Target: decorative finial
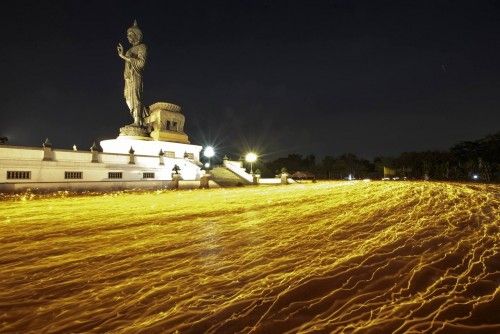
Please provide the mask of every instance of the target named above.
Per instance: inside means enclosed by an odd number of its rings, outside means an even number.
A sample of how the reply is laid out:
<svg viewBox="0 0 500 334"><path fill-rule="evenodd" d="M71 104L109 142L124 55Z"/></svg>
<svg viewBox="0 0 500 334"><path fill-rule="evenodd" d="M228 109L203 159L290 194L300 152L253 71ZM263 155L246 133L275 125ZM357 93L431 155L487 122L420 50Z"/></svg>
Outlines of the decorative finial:
<svg viewBox="0 0 500 334"><path fill-rule="evenodd" d="M132 149L134 148L131 146L129 152L129 154L133 154L136 152Z"/></svg>
<svg viewBox="0 0 500 334"><path fill-rule="evenodd" d="M128 29L133 29L137 31L137 30L140 31L140 28L139 27L136 19L135 18L132 26Z"/></svg>
<svg viewBox="0 0 500 334"><path fill-rule="evenodd" d="M52 145L48 138L46 138L43 144L43 147L52 147Z"/></svg>
<svg viewBox="0 0 500 334"><path fill-rule="evenodd" d="M129 29L128 27L127 32L131 32L137 37L138 41L138 42L142 41L143 35L141 30L138 25L136 20L135 19L133 24Z"/></svg>

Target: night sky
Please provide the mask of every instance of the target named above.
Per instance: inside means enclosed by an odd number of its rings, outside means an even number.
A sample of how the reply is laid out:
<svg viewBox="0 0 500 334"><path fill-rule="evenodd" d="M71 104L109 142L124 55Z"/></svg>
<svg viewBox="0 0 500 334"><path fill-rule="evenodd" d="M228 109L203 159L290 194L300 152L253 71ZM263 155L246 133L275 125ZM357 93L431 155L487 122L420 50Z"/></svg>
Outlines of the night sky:
<svg viewBox="0 0 500 334"><path fill-rule="evenodd" d="M359 1L227 1L18 1L2 8L3 33L0 61L2 67L0 121L0 136L9 136L9 144L39 146L47 136L56 148L70 148L74 144L86 151L95 140L116 138L120 127L133 122L123 98L123 62L117 55L116 46L119 41L128 49L125 30L137 19L149 51L144 77L145 103L166 101L182 105L186 119L186 130L192 143L201 145L214 144L218 151L235 156L251 148L270 159L291 153L334 155L350 152L366 158L415 150L446 149L460 141L477 139L500 130L500 1L461 1Z"/></svg>

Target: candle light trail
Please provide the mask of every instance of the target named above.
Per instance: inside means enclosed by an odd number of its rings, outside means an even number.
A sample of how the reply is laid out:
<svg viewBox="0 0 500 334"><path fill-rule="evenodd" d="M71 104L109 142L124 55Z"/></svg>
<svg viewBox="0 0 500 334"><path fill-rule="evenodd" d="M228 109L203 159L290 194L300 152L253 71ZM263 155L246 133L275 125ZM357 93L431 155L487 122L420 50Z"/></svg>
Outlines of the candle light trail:
<svg viewBox="0 0 500 334"><path fill-rule="evenodd" d="M382 332L387 333L427 332L432 333L499 332L498 316L500 271L499 245L500 199L498 185L456 184L417 182L320 182L315 184L227 189L118 193L96 196L72 196L66 192L56 196L23 195L6 198L0 206L0 332L167 332L192 333L311 333L315 332L352 333Z"/></svg>

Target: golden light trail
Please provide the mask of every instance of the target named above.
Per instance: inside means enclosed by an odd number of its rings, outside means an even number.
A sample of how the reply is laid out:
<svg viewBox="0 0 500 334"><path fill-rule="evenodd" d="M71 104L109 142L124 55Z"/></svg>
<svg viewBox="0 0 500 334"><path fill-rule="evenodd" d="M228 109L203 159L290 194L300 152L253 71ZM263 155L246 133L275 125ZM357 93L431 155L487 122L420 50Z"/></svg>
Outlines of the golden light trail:
<svg viewBox="0 0 500 334"><path fill-rule="evenodd" d="M500 302L500 263L499 252L500 198L498 185L459 184L416 182L322 182L313 184L186 191L164 191L141 193L117 193L95 196L17 196L0 201L0 333L39 332L101 332L258 333L305 333L322 332L345 333L500 333L498 313Z"/></svg>

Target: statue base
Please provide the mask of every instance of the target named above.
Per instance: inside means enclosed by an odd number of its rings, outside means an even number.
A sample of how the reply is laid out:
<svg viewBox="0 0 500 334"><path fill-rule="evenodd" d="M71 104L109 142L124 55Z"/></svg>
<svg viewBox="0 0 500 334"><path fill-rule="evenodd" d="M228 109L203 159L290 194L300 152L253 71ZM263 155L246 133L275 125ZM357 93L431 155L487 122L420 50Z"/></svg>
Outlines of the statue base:
<svg viewBox="0 0 500 334"><path fill-rule="evenodd" d="M135 152L135 155L148 155L158 158L161 149L164 154L165 159L172 158L185 159L199 161L199 154L203 146L163 141L156 141L149 137L149 140L143 137L139 138L135 138L128 136L120 136L117 138L100 141L100 144L103 150L103 153L115 153L128 155L131 146ZM177 162L182 164L182 161Z"/></svg>
<svg viewBox="0 0 500 334"><path fill-rule="evenodd" d="M161 141L165 141L181 143L189 144L190 142L188 139L188 135L182 132L172 131L163 131L153 130L150 134L151 138L155 140Z"/></svg>
<svg viewBox="0 0 500 334"><path fill-rule="evenodd" d="M149 134L148 130L144 127L132 124L120 128L120 132L119 136L121 137L125 137L137 139L149 140L153 139L149 136Z"/></svg>

